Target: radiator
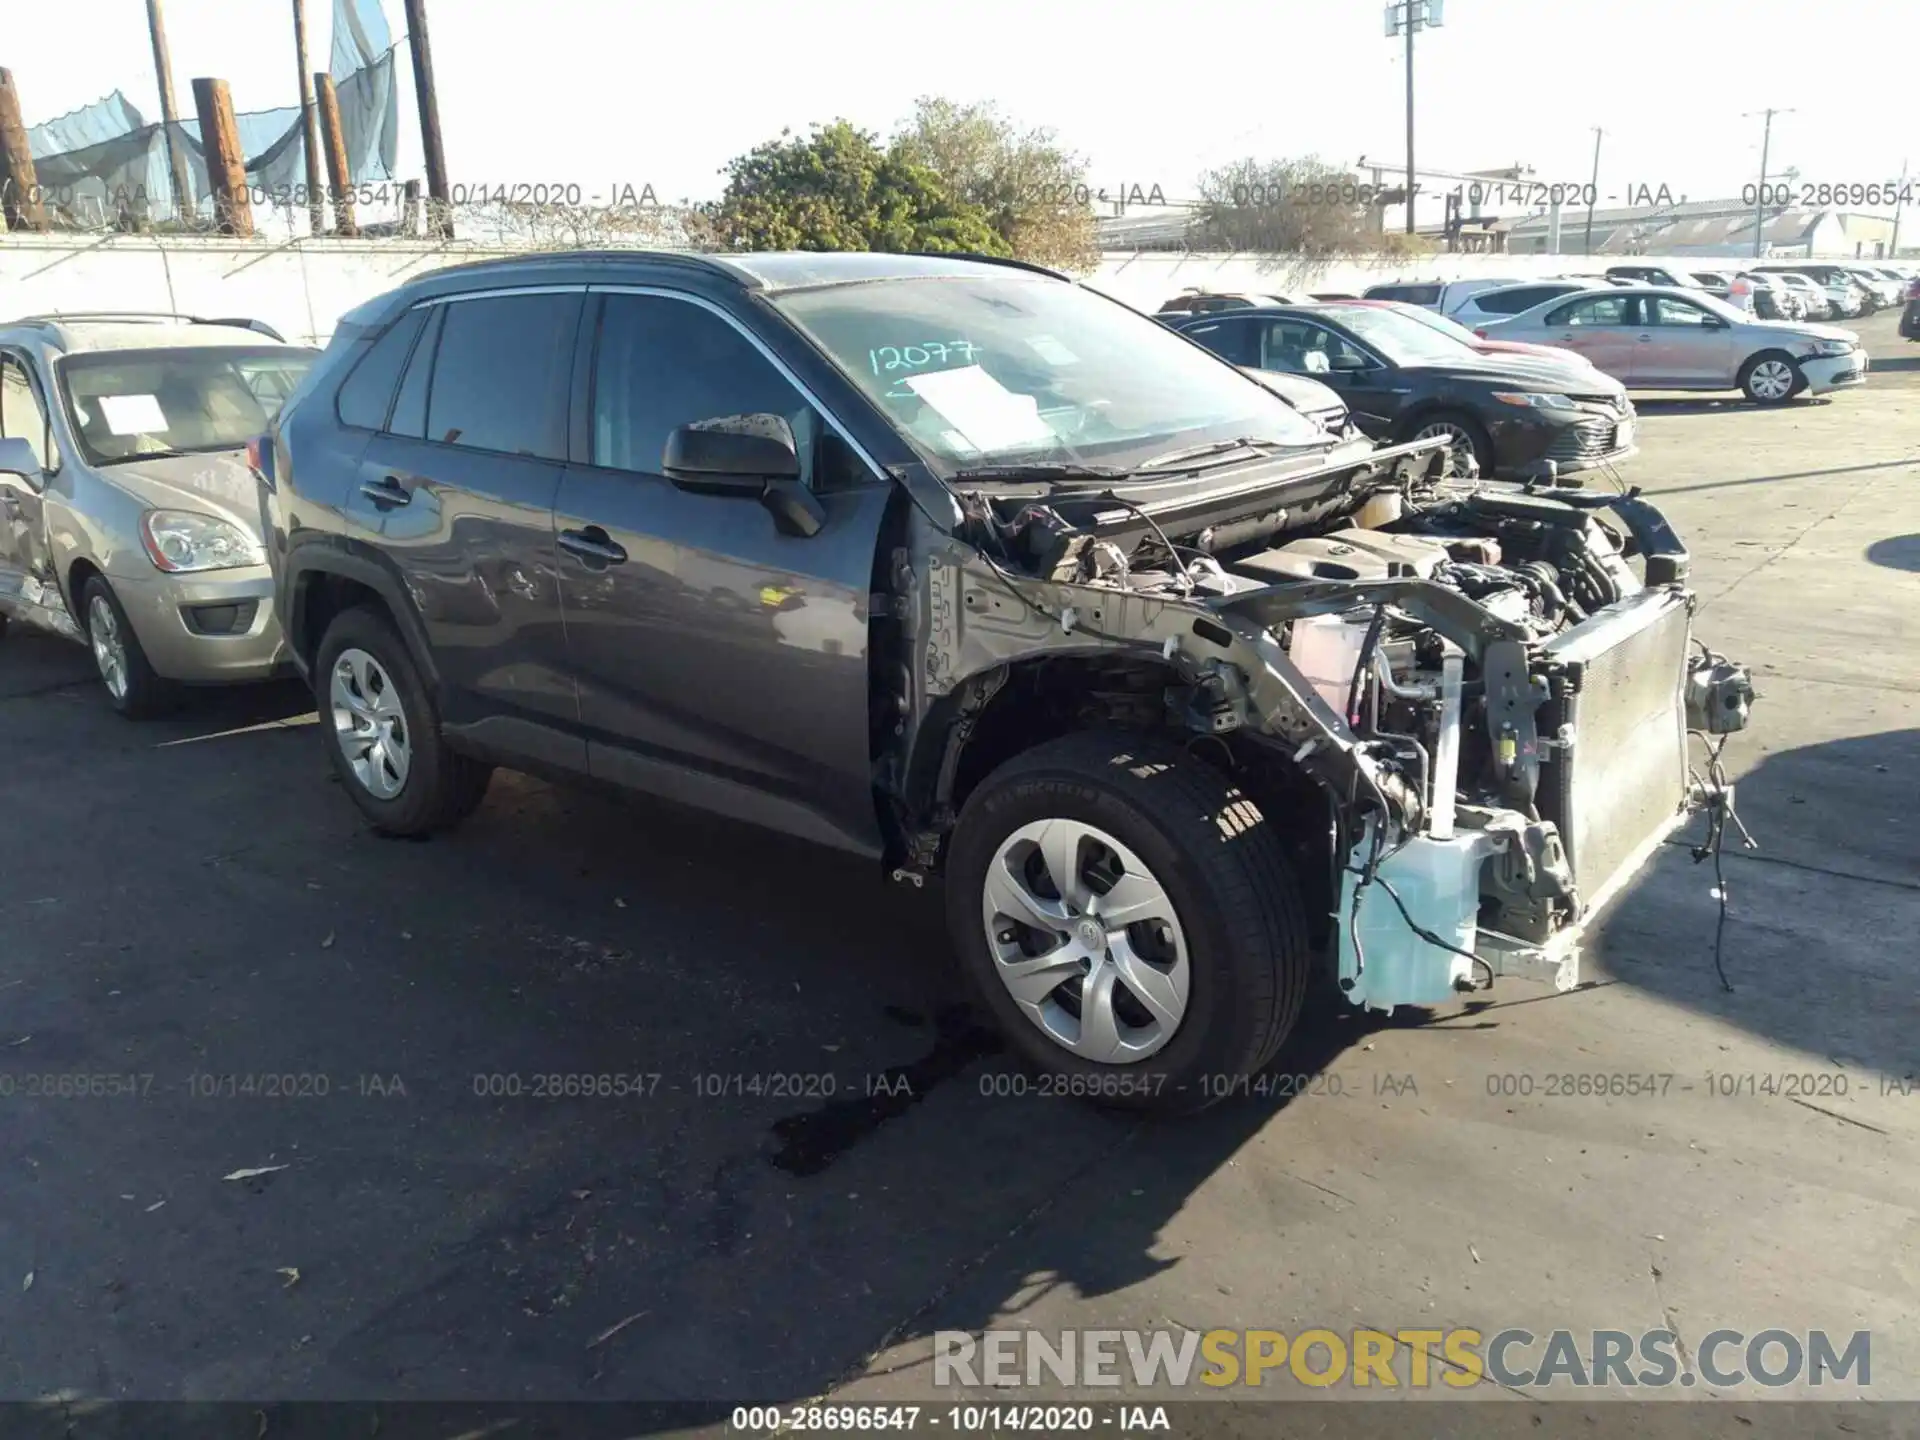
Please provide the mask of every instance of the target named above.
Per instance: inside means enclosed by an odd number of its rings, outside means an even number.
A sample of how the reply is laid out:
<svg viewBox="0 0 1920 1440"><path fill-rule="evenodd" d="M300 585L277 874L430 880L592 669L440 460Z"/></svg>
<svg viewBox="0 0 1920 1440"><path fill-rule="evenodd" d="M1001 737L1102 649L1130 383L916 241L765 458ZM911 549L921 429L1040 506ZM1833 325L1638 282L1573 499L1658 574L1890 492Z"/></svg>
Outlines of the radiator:
<svg viewBox="0 0 1920 1440"><path fill-rule="evenodd" d="M1690 641L1689 604L1683 596L1665 588L1646 591L1605 609L1542 647L1543 660L1561 673L1555 696L1539 713L1542 738L1570 742L1548 749L1538 799L1542 816L1557 823L1585 913L1606 902L1685 815L1688 797L1685 679Z"/></svg>

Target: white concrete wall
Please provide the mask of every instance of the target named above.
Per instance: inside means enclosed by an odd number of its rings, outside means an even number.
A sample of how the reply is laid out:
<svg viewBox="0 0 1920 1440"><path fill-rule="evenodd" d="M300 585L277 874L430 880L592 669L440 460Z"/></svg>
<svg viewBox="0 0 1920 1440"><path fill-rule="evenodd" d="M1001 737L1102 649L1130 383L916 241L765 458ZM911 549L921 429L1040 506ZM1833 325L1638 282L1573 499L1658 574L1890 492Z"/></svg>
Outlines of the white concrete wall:
<svg viewBox="0 0 1920 1440"><path fill-rule="evenodd" d="M35 313L122 309L256 317L273 325L290 339L324 344L340 314L427 269L514 252L471 244L436 245L421 241L301 241L296 243L122 236L92 237L0 235L0 319ZM1142 254L1107 256L1088 283L1124 301L1150 311L1189 286L1248 291L1341 291L1354 293L1369 284L1398 279L1525 277L1603 268L1604 261L1568 256L1439 255L1403 262L1306 264L1292 258L1237 255Z"/></svg>

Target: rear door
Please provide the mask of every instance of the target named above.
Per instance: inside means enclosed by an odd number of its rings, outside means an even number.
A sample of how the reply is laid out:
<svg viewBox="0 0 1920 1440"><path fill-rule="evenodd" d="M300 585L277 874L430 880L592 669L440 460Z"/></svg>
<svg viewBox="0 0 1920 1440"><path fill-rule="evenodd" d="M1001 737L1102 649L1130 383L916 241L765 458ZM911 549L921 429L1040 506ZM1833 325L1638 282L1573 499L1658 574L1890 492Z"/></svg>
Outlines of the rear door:
<svg viewBox="0 0 1920 1440"><path fill-rule="evenodd" d="M39 625L54 624L53 614L64 613L46 545L43 493L59 468L59 454L37 386L25 356L13 351L0 351L0 437L27 439L42 470L41 476L30 478L0 473L0 610Z"/></svg>
<svg viewBox="0 0 1920 1440"><path fill-rule="evenodd" d="M1632 381L1634 356L1638 343L1639 296L1621 293L1576 300L1548 312L1543 322L1545 343L1576 351L1601 371L1625 383Z"/></svg>
<svg viewBox="0 0 1920 1440"><path fill-rule="evenodd" d="M869 608L879 536L892 485L860 456L822 408L740 319L701 297L659 289L608 287L591 301L590 385L582 386L591 421L564 476L558 500L559 573L571 662L594 775L862 853L877 853L879 842L870 760ZM806 483L825 510L825 526L809 537L783 533L757 500L681 490L659 472L667 436L678 426L725 416L770 413L786 417L794 431Z"/></svg>
<svg viewBox="0 0 1920 1440"><path fill-rule="evenodd" d="M540 287L456 295L428 303L385 427L371 438L359 462L357 482L343 509L353 527L396 566L426 629L440 674L442 721L450 732L533 759L570 768L585 768L577 697L570 677L557 583L553 512L566 451L573 366L585 288Z"/></svg>

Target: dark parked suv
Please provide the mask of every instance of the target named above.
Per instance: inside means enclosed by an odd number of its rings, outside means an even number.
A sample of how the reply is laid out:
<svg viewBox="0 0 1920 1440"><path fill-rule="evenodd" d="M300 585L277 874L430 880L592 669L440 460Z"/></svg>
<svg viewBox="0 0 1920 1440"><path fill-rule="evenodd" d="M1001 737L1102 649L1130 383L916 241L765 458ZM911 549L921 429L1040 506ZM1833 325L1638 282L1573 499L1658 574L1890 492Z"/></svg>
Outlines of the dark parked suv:
<svg viewBox="0 0 1920 1440"><path fill-rule="evenodd" d="M1507 972L1570 985L1584 922L1686 809L1686 725L1721 733L1745 724L1743 672L1691 655L1686 553L1654 509L1636 498L1452 484L1442 438L1391 446L1327 434L1244 373L1159 323L1048 271L966 258L860 254L703 257L632 252L528 257L436 272L351 312L258 451L258 480L278 615L315 692L328 755L347 792L376 828L418 835L449 827L480 804L495 763L648 792L868 855L913 884L943 874L951 934L983 1003L1030 1061L1062 1078L1062 1092L1167 1109L1205 1104L1274 1056L1317 977L1371 1009L1443 1002Z"/></svg>

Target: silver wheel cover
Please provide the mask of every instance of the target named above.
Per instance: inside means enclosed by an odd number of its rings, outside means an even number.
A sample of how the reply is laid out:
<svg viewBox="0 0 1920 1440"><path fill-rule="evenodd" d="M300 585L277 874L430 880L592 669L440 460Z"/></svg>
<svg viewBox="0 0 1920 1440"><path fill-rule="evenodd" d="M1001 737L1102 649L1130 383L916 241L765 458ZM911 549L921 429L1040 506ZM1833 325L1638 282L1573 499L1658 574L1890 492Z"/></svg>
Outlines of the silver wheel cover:
<svg viewBox="0 0 1920 1440"><path fill-rule="evenodd" d="M342 652L333 666L329 686L331 715L337 744L357 782L377 799L390 800L399 795L408 780L411 756L410 735L399 697L391 679L380 663L364 650L350 648Z"/></svg>
<svg viewBox="0 0 1920 1440"><path fill-rule="evenodd" d="M112 607L104 596L96 593L88 604L87 619L90 646L103 682L115 700L124 700L127 694L129 679L129 664L123 637Z"/></svg>
<svg viewBox="0 0 1920 1440"><path fill-rule="evenodd" d="M1756 365L1750 376L1750 388L1757 397L1771 400L1784 398L1792 391L1794 380L1793 366L1783 360L1766 360Z"/></svg>
<svg viewBox="0 0 1920 1440"><path fill-rule="evenodd" d="M1448 439L1456 462L1471 458L1476 459L1472 438L1464 428L1451 422L1432 422L1422 427L1412 438L1417 440L1442 436Z"/></svg>
<svg viewBox="0 0 1920 1440"><path fill-rule="evenodd" d="M1177 1032L1188 1005L1191 975L1187 943L1169 894L1139 858L1108 833L1082 822L1060 818L1027 823L1007 837L993 854L983 886L982 914L996 975L1029 1021L1063 1049L1092 1062L1111 1065L1135 1063L1160 1051Z"/></svg>

